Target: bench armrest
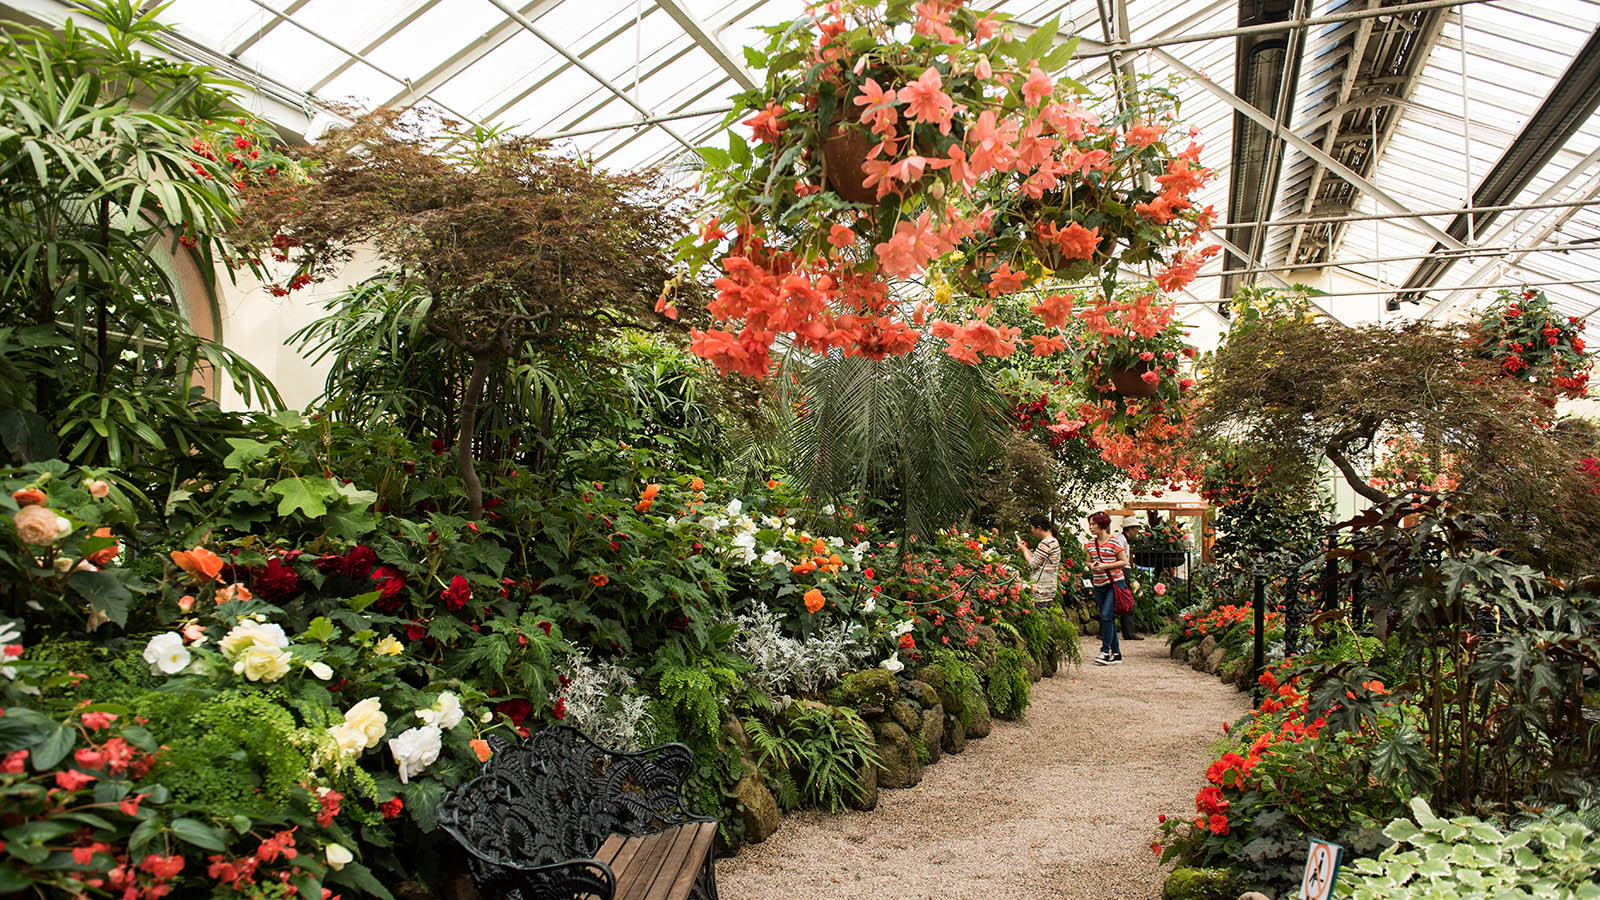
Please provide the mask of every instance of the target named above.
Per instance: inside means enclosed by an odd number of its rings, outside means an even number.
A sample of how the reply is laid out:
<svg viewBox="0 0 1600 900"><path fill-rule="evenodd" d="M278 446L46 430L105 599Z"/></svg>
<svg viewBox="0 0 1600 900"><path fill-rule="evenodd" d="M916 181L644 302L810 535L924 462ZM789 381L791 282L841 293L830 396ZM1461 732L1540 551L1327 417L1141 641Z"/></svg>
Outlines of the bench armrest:
<svg viewBox="0 0 1600 900"><path fill-rule="evenodd" d="M713 818L694 814L685 803L684 784L694 768L694 753L681 743L670 743L631 753L612 752L612 768L626 773L626 777L610 779L613 784L627 783L632 789L615 791L613 798L617 806L618 832L638 836L693 822L717 821Z"/></svg>

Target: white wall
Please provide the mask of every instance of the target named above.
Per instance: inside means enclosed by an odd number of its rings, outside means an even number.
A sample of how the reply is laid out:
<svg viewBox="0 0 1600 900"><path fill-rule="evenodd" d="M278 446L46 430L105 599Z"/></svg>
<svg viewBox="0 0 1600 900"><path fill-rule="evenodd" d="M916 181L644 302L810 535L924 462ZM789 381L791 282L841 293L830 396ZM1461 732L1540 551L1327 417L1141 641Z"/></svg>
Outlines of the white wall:
<svg viewBox="0 0 1600 900"><path fill-rule="evenodd" d="M273 297L262 283L247 271L236 273L237 283L230 283L223 274L218 289L222 322L222 343L259 367L278 389L289 409L303 409L322 393L329 365L326 361L314 365L287 343L294 332L325 314L324 304L350 286L374 275L380 268L372 252L359 252L337 276L282 297ZM248 407L225 379L220 389L219 402L225 410L242 410ZM290 277L288 272L280 272L280 282Z"/></svg>

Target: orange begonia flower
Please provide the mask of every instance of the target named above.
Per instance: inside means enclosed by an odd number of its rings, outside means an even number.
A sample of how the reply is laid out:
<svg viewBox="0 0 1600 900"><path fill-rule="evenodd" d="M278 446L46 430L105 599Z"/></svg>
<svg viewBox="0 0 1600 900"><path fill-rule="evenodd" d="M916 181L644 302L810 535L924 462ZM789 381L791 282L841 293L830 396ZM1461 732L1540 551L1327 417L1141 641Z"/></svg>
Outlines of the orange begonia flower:
<svg viewBox="0 0 1600 900"><path fill-rule="evenodd" d="M825 604L825 598L820 590L814 588L807 591L803 596L804 604L807 611L813 614L817 613Z"/></svg>
<svg viewBox="0 0 1600 900"><path fill-rule="evenodd" d="M175 565L198 581L217 581L218 574L223 566L223 560L216 554L202 547L197 546L187 551L172 551L170 555Z"/></svg>
<svg viewBox="0 0 1600 900"><path fill-rule="evenodd" d="M469 741L469 746L480 762L487 762L491 755L491 748L487 741L482 739L473 739Z"/></svg>

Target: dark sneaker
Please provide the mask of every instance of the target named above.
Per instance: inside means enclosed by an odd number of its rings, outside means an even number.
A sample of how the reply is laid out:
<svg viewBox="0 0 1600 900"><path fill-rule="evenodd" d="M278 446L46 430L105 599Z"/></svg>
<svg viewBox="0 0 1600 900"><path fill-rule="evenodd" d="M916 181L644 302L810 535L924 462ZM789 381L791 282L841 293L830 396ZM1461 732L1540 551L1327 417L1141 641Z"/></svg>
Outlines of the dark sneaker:
<svg viewBox="0 0 1600 900"><path fill-rule="evenodd" d="M1102 652L1093 659L1094 663L1098 665L1109 665L1115 660L1109 653Z"/></svg>
<svg viewBox="0 0 1600 900"><path fill-rule="evenodd" d="M1108 661L1104 663L1105 665L1119 664L1123 662L1123 658L1121 654L1117 654L1111 657L1110 657Z"/></svg>

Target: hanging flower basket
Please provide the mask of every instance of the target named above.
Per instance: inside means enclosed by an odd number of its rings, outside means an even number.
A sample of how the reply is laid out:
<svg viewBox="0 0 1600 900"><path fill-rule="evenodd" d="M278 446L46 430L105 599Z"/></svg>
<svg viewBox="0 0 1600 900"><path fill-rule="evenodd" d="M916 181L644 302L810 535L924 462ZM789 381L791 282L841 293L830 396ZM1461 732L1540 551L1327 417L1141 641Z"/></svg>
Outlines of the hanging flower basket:
<svg viewBox="0 0 1600 900"><path fill-rule="evenodd" d="M852 203L874 204L878 201L876 189L865 184L866 175L863 167L874 142L868 132L847 125L835 119L822 143L821 152L824 178L829 189Z"/></svg>
<svg viewBox="0 0 1600 900"><path fill-rule="evenodd" d="M1161 383L1161 379L1149 380L1143 377L1145 373L1154 370L1149 365L1139 368L1108 367L1106 371L1118 394L1125 397L1147 397L1155 395L1158 391Z"/></svg>

